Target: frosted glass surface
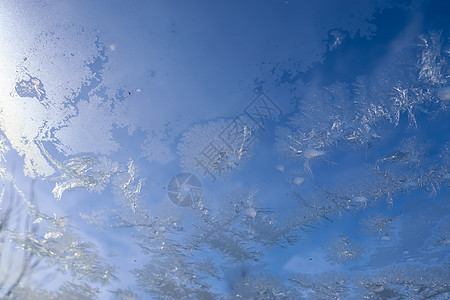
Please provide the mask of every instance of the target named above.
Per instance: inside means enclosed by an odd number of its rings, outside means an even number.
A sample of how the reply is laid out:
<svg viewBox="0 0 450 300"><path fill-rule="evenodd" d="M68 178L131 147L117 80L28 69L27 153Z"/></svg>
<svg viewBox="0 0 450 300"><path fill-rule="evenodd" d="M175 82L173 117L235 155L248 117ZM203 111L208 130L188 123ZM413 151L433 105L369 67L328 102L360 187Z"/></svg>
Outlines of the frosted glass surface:
<svg viewBox="0 0 450 300"><path fill-rule="evenodd" d="M0 299L450 299L450 2L437 0L398 1L390 0L244 1L2 0L0 10Z"/></svg>

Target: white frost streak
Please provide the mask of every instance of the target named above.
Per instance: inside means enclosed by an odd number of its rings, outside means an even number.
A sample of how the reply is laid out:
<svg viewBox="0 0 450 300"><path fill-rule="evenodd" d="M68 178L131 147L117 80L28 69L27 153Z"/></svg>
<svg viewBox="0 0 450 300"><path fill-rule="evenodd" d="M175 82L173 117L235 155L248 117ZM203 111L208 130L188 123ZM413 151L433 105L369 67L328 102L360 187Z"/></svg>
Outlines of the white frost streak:
<svg viewBox="0 0 450 300"><path fill-rule="evenodd" d="M119 172L118 164L104 157L97 159L87 155L74 157L62 163L61 163L54 159L43 149L43 153L53 162L58 171L59 175L48 179L52 181L57 181L53 193L56 199L61 200L63 192L77 188L84 188L90 191L101 192L109 182L111 176Z"/></svg>
<svg viewBox="0 0 450 300"><path fill-rule="evenodd" d="M14 149L24 156L24 173L30 176L49 176L54 174L55 166L42 151L42 142L52 142L64 155L75 155L82 153L111 154L119 149L119 144L115 142L112 134L114 123L124 127L124 122L117 122L115 109L121 109L120 105L113 105L114 100L105 99L106 95L101 95L101 82L98 86L100 70L90 68L102 68L97 64L105 60L95 31L90 31L75 25L57 26L49 32L36 36L32 51L17 51L28 57L19 56L10 51L11 55L8 60L15 63L1 64L0 81L0 126ZM77 187L79 184L67 184L60 191ZM15 37L10 37L9 43L12 48L17 42ZM97 66L90 67L95 61Z"/></svg>
<svg viewBox="0 0 450 300"><path fill-rule="evenodd" d="M69 117L74 115L75 111L73 104L69 101L81 90L82 85L86 85L95 76L87 64L93 61L94 57L99 55L96 43L96 34L77 26L57 26L50 31L37 36L31 45L21 42L21 35L8 35L3 42L2 53L8 55L1 62L0 71L0 126L14 149L24 156L25 163L24 170L27 176L49 176L55 171L40 151L35 141L54 141L52 137L52 131L62 126ZM42 83L42 89L39 90L38 97L21 97L16 93L15 85L23 80L27 80L31 77L38 78Z"/></svg>
<svg viewBox="0 0 450 300"><path fill-rule="evenodd" d="M230 123L222 119L218 119L202 124L197 124L190 127L183 135L178 145L178 151L181 157L181 165L184 169L197 172L203 176L206 169L216 176L227 175L240 169L252 155L252 151L254 144L253 140L257 137L251 128L245 125L236 135L236 139L231 143L225 143L219 136L222 134L227 136L226 128Z"/></svg>
<svg viewBox="0 0 450 300"><path fill-rule="evenodd" d="M35 176L37 174L46 176L51 174L55 171L41 154L38 146L33 142L38 136L45 123L45 120L48 116L45 107L41 105L37 99L10 97L9 95L6 97L0 96L0 123L5 134L8 138L13 148L17 150L20 155L25 155L25 171L26 175Z"/></svg>
<svg viewBox="0 0 450 300"><path fill-rule="evenodd" d="M141 197L141 188L143 187L144 181L143 179L137 179L137 172L135 163L130 160L127 166L128 168L126 172L123 172L115 177L113 183L114 193L116 198L116 202L126 207L131 209L133 213L139 212L140 213L146 213L140 208L139 201Z"/></svg>

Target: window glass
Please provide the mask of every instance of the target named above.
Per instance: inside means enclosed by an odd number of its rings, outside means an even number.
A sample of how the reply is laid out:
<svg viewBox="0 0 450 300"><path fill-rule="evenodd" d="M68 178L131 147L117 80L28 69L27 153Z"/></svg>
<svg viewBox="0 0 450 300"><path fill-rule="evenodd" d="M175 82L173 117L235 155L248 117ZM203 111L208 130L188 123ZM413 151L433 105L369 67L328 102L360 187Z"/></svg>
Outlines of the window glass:
<svg viewBox="0 0 450 300"><path fill-rule="evenodd" d="M0 2L0 299L450 299L450 134L450 4L440 0L314 1L170 1L5 0Z"/></svg>

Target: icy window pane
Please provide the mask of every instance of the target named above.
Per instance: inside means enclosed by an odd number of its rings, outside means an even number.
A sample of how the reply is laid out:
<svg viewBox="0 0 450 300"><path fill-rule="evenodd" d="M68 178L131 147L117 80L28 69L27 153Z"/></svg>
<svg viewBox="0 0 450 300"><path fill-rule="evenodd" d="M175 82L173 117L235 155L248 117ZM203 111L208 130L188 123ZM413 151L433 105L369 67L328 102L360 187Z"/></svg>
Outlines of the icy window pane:
<svg viewBox="0 0 450 300"><path fill-rule="evenodd" d="M330 1L225 1L187 3L160 1L34 1L0 1L0 299L449 299L449 265L450 109L450 7L443 1Z"/></svg>

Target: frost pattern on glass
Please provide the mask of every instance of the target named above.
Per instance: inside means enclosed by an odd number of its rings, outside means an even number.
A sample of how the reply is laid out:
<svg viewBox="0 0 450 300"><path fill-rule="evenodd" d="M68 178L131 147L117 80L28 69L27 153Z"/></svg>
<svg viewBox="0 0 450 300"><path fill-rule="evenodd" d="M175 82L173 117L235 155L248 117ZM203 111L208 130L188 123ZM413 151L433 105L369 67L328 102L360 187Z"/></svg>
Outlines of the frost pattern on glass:
<svg viewBox="0 0 450 300"><path fill-rule="evenodd" d="M186 170L195 172L201 176L211 176L214 180L218 177L237 172L252 155L253 140L256 138L254 129L244 124L242 128L237 130L233 130L232 136L233 138L233 143L227 142L230 134L227 133L233 125L236 120L223 120L218 120L210 121L205 124L197 124L192 126L184 133L178 146L178 151L181 157L181 167Z"/></svg>
<svg viewBox="0 0 450 300"><path fill-rule="evenodd" d="M295 274L291 276L290 280L301 291L301 295L306 299L372 299L410 298L421 299L446 299L450 294L449 281L445 278L449 275L448 264L441 267L426 267L410 264L402 267L389 267L378 271L367 273L357 273L348 275L343 273L326 273L313 276L305 274Z"/></svg>
<svg viewBox="0 0 450 300"><path fill-rule="evenodd" d="M55 300L63 298L65 299L76 300L80 299L87 300L94 299L98 298L100 291L98 288L94 288L86 283L78 284L71 282L64 282L56 291L52 291L44 289L38 286L22 285L18 286L14 291L14 298L21 299L30 299L37 298L45 300Z"/></svg>
<svg viewBox="0 0 450 300"><path fill-rule="evenodd" d="M15 235L25 235L29 232L35 232L39 230L39 224L34 223L27 213L27 208L16 193L14 186L10 182L9 187L3 186L0 196L0 297L10 297L13 291L22 283L30 279L36 272L37 267L40 263L40 258L33 253L21 250L14 241Z"/></svg>
<svg viewBox="0 0 450 300"><path fill-rule="evenodd" d="M83 297L89 299L95 296L98 291L96 284L105 285L114 277L114 267L103 263L103 259L99 254L94 243L83 241L81 236L76 233L76 229L71 226L67 217L50 216L42 212L32 202L34 198L34 191L31 195L31 201L26 198L24 194L15 184L10 173L9 176L2 176L2 181L10 187L6 195L11 199L7 202L0 201L7 206L1 208L0 227L2 253L1 258L1 270L8 273L2 277L0 286L2 295L18 297L29 295L42 295L43 299L56 299L64 295L70 298ZM35 275L47 277L50 271L56 279L54 272L60 272L63 279L64 274L71 275L72 281L61 284L58 292L52 292L38 288L31 289L26 283ZM3 189L2 200L5 195L5 189ZM13 274L10 270L16 270Z"/></svg>
<svg viewBox="0 0 450 300"><path fill-rule="evenodd" d="M434 227L431 235L425 242L422 248L424 252L434 252L445 251L450 245L450 218L448 217L440 219Z"/></svg>
<svg viewBox="0 0 450 300"><path fill-rule="evenodd" d="M105 235L112 233L127 235L130 249L139 248L135 266L127 266L140 290L157 299L219 299L225 289L228 297L236 299L327 299L446 298L450 296L448 267L449 222L444 213L448 207L437 196L446 197L450 183L450 142L436 144L426 123L437 122L448 114L449 87L448 76L449 40L440 32L423 33L408 46L396 48L374 69L349 81L322 85L300 81L313 61L324 62L319 50L304 58L306 62L268 63L272 75L268 78L255 78L250 86L258 96L267 87L284 87L292 93L288 121L276 129L276 147L280 156L270 162L279 176L252 188L238 186L219 192L209 185L202 195L185 205L167 199L167 193L176 191L171 184L154 198L148 196L159 184L142 176L137 162L143 157L149 162L168 163L176 159L172 147L176 140L182 170L214 178L225 175L232 179L263 147L258 148L256 127L271 134L263 116L272 119L272 110L265 107L267 115L259 114L262 106L246 107L244 112L255 124L247 123L242 115L228 120L216 119L188 127L177 140L171 124L158 125L162 130L145 128L129 114L131 95L143 90L103 82L103 76L115 66L107 64L117 46L103 44L97 31L68 23L38 34L32 46L4 78L10 78L2 86L0 98L0 126L6 137L0 136L0 162L4 164L10 147L24 157L24 173L36 179L56 182L53 194L59 200L74 189L111 193L111 200L79 214L86 223L97 226ZM42 210L18 188L6 166L1 165L0 175L4 183L0 200L0 296L17 298L78 299L101 298L100 290L108 289L118 299L139 299L139 295L130 288L109 288L117 273L115 266L106 263L99 248L72 225L76 217L61 216ZM263 263L271 251L297 250L317 233L329 231L332 235L321 244L323 263L338 271L313 275L297 273L279 276ZM346 23L342 28L321 28L324 49L337 54L358 32ZM118 155L117 162L108 157L123 148L114 137L115 130L125 128L129 138L144 135L138 158ZM35 274L40 266L63 282L51 291L25 284ZM333 234L336 224L350 220L361 227L359 232ZM366 20L358 26L361 37L374 37L375 25ZM434 203L433 212L408 211L415 201L423 206ZM265 194L280 177L286 183L275 196ZM372 8L362 10L353 4L358 19L374 12ZM400 259L400 265L393 268L385 253ZM380 206L387 209L386 215L372 213ZM413 241L406 233L411 227L418 238ZM278 106L276 119L285 115ZM5 275L4 267L17 270ZM385 7L391 5L382 1L376 6ZM424 129L424 137L417 134L417 129Z"/></svg>
<svg viewBox="0 0 450 300"><path fill-rule="evenodd" d="M398 127L402 114L406 114L411 126L417 126L415 114L427 112L427 106L438 108L434 104L437 100L434 92L445 84L441 69L448 61L442 57L441 36L435 32L420 37L422 50L416 54L421 58L419 64L415 65L414 48L400 53L395 57L399 62L394 66L381 66L380 71L370 76L359 76L351 86L340 83L321 88L312 88L300 99L296 114L290 117L290 126L278 128L278 150L283 154L305 160L305 169L309 170L308 161L335 149L338 144L347 143L354 143L367 146L383 137L382 133L376 131L382 122L388 122ZM398 67L400 64L409 66L410 68ZM419 73L418 77L411 80L415 73Z"/></svg>
<svg viewBox="0 0 450 300"><path fill-rule="evenodd" d="M233 279L232 288L232 299L281 299L285 300L290 299L299 299L299 293L292 287L285 284L280 278L266 274L260 274L250 275L242 274Z"/></svg>
<svg viewBox="0 0 450 300"><path fill-rule="evenodd" d="M379 214L372 216L368 217L361 220L361 229L363 233L378 237L378 242L384 242L392 240L392 238L394 227L398 222L395 222L401 217L400 215L396 216L392 216L392 217Z"/></svg>
<svg viewBox="0 0 450 300"><path fill-rule="evenodd" d="M50 141L55 142L55 131L65 126L67 120L77 114L73 99L82 94L82 86L87 85L95 79L95 74L89 66L97 59L101 59L100 50L95 32L90 32L74 25L56 26L53 31L41 33L36 39L33 46L18 65L16 72L10 77L12 90L2 96L1 111L2 118L1 127L11 144L21 155L25 155L25 173L31 175L51 175L54 171L40 151L37 142ZM53 63L47 64L47 59ZM60 79L55 81L55 76Z"/></svg>
<svg viewBox="0 0 450 300"><path fill-rule="evenodd" d="M68 225L67 218L54 216L50 217L34 209L29 213L37 219L42 220L41 226L46 228L44 234L28 232L27 234L13 234L13 241L26 251L44 259L49 267L55 267L58 271L71 274L74 279L82 279L87 280L92 283L97 283L106 284L113 277L114 267L102 264L102 258L98 253L95 244L83 241L81 237Z"/></svg>
<svg viewBox="0 0 450 300"><path fill-rule="evenodd" d="M336 264L344 264L350 261L357 259L364 251L362 247L355 244L351 242L347 236L342 236L330 242L325 246L327 253L327 258L331 263Z"/></svg>
<svg viewBox="0 0 450 300"><path fill-rule="evenodd" d="M22 81L16 83L15 90L20 97L27 97L32 98L34 97L40 100L44 99L46 96L46 92L45 91L42 83L38 78L32 77L28 75L30 79L26 80L20 80Z"/></svg>
<svg viewBox="0 0 450 300"><path fill-rule="evenodd" d="M53 195L57 200L61 200L63 192L72 190L78 188L84 188L89 191L99 192L103 191L110 182L110 177L119 173L119 168L117 163L111 161L105 157L101 157L97 158L93 156L87 155L77 156L69 159L61 163L49 155L47 151L44 149L42 151L53 164L57 171L58 175L50 177L48 180L57 182L53 191Z"/></svg>

